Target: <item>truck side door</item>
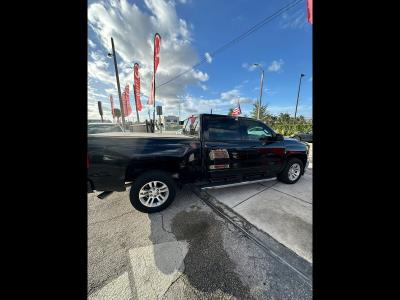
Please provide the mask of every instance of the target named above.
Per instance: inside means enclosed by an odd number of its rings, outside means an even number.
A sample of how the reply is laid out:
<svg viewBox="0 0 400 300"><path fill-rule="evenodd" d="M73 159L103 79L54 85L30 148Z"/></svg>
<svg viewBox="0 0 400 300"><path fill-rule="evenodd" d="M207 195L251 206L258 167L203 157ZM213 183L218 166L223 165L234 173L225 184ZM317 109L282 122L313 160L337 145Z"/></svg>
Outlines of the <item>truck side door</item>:
<svg viewBox="0 0 400 300"><path fill-rule="evenodd" d="M241 181L242 177L242 170L247 157L246 148L241 141L239 122L238 118L213 115L204 115L202 124L203 130L203 163L207 179L213 182Z"/></svg>
<svg viewBox="0 0 400 300"><path fill-rule="evenodd" d="M275 133L267 126L263 123L259 121L242 118L240 122L243 142L246 146L247 157L245 165L246 171L254 176L267 177L271 177L276 176L283 166L284 163L285 149L283 141L277 141L275 138Z"/></svg>

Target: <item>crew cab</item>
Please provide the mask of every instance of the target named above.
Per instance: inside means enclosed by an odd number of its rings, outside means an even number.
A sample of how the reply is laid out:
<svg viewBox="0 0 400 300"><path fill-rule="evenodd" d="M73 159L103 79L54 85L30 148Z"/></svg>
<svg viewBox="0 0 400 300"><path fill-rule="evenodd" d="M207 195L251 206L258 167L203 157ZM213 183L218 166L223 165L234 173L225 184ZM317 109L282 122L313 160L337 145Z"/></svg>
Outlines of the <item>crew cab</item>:
<svg viewBox="0 0 400 300"><path fill-rule="evenodd" d="M88 134L88 192L98 191L113 192L125 191L130 186L130 202L137 210L148 213L158 212L169 206L174 199L177 188L189 183L204 188L210 188L228 185L251 183L255 181L278 179L289 184L296 183L303 174L307 163L308 147L305 143L277 134L263 122L249 118L210 114L201 114L187 119L181 133L135 133L131 132Z"/></svg>

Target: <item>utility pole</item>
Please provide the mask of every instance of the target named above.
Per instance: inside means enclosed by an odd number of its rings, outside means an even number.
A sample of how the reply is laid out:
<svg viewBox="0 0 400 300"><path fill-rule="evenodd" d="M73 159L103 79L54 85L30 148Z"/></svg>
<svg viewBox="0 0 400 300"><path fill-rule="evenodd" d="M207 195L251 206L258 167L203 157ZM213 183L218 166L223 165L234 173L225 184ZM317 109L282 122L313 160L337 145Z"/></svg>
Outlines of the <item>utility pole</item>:
<svg viewBox="0 0 400 300"><path fill-rule="evenodd" d="M257 114L257 118L259 121L260 117L261 104L262 98L263 82L264 75L264 71L260 64L256 63L252 65L259 67L261 69L261 73L260 88L260 97L258 107Z"/></svg>
<svg viewBox="0 0 400 300"><path fill-rule="evenodd" d="M137 121L138 124L140 122L139 117L139 115L136 107Z"/></svg>
<svg viewBox="0 0 400 300"><path fill-rule="evenodd" d="M155 109L156 111L155 103L156 99L155 97L156 93L155 78L155 68L153 68L154 72L153 75L154 73L153 80L154 93L153 106L153 134L155 131Z"/></svg>
<svg viewBox="0 0 400 300"><path fill-rule="evenodd" d="M298 91L296 104L295 115L294 117L296 120L297 112L299 97L300 89L302 77L306 76L303 74L301 74L300 77Z"/></svg>
<svg viewBox="0 0 400 300"><path fill-rule="evenodd" d="M263 86L264 70L262 69L261 77L260 90L260 98L259 102L258 115L258 120L260 119L260 115L262 96Z"/></svg>
<svg viewBox="0 0 400 300"><path fill-rule="evenodd" d="M125 120L124 116L122 99L120 85L118 70L116 57L114 43L113 39L111 36L112 49L112 53L111 55L113 56L115 69L116 77L118 92L119 99L120 105L121 115L122 119L122 123L124 131L125 131ZM109 55L110 57L110 54Z"/></svg>

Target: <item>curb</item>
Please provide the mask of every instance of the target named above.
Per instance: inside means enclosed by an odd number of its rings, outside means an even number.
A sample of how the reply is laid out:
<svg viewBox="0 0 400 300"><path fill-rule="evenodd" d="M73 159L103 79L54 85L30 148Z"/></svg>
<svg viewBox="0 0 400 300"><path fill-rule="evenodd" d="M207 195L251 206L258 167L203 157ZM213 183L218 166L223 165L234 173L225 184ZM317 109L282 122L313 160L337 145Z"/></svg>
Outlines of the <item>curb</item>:
<svg viewBox="0 0 400 300"><path fill-rule="evenodd" d="M293 251L277 241L272 237L252 224L235 211L219 201L214 197L198 187L191 185L192 191L219 215L228 221L245 234L245 236L252 240L266 251L271 256L286 265L300 276L308 286L312 287L312 264L297 254Z"/></svg>

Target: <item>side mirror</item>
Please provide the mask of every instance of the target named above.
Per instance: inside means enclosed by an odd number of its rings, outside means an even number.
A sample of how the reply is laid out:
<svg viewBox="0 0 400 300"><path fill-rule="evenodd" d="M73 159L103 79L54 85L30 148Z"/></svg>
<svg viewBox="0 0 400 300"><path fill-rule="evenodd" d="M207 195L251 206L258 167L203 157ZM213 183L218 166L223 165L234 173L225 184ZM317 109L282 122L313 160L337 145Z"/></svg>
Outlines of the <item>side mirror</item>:
<svg viewBox="0 0 400 300"><path fill-rule="evenodd" d="M278 133L277 133L275 137L276 140L279 141L283 141L284 139L283 135Z"/></svg>
<svg viewBox="0 0 400 300"><path fill-rule="evenodd" d="M269 136L263 136L258 139L262 142L267 142L272 140L273 138Z"/></svg>

